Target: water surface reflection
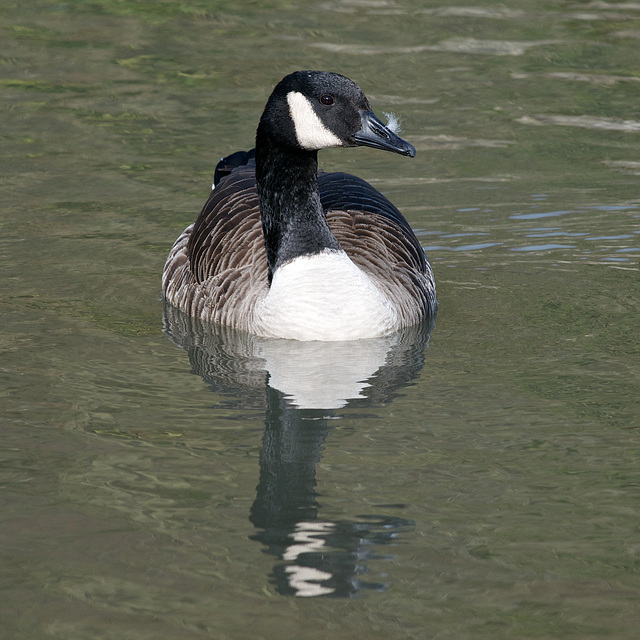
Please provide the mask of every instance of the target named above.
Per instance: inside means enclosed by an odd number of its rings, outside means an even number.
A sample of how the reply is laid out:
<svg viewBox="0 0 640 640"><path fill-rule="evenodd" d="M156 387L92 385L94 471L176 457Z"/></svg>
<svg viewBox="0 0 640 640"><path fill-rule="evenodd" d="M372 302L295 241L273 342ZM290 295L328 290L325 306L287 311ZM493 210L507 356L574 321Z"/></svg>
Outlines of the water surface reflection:
<svg viewBox="0 0 640 640"><path fill-rule="evenodd" d="M393 557L390 550L414 524L409 520L380 513L361 514L353 520L333 520L323 517L316 487L316 466L321 461L323 445L339 416L336 410L348 406L365 406L388 401L421 372L433 321L382 338L335 343L307 342L267 339L223 327L208 325L166 305L164 316L165 331L173 342L188 352L193 372L201 377L216 392L224 395L240 408L264 407L265 423L260 460L260 477L249 518L257 530L253 539L262 543L265 552L277 557L270 579L279 593L307 597L320 596L351 597L367 590L385 590L386 583L366 580L370 561Z"/></svg>

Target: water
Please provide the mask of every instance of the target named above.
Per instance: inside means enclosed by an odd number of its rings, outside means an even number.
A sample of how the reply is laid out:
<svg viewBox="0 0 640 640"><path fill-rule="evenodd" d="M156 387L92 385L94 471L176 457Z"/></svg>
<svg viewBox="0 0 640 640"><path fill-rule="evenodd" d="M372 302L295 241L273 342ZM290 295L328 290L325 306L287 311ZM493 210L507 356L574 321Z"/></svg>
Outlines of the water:
<svg viewBox="0 0 640 640"><path fill-rule="evenodd" d="M640 617L638 461L640 201L638 195L638 47L640 8L636 3L506 2L451 5L443 2L216 3L104 2L39 2L1 7L2 147L0 394L3 445L0 451L1 625L6 638L430 638L636 638ZM440 306L436 326L339 350L297 348L200 326L162 307L159 278L168 248L203 205L217 157L251 145L256 119L273 84L296 67L341 71L361 84L378 112L393 111L419 153L414 161L369 150L334 150L321 155L323 168L349 170L371 181L397 204L417 230L435 268Z"/></svg>

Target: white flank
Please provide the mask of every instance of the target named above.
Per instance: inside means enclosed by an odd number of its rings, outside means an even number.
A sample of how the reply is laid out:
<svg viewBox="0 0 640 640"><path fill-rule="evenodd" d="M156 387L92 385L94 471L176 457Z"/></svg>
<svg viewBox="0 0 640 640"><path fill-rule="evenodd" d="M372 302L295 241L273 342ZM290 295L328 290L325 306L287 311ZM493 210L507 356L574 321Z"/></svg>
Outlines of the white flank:
<svg viewBox="0 0 640 640"><path fill-rule="evenodd" d="M322 123L308 99L301 93L293 91L287 94L290 115L294 125L297 140L299 144L303 149L312 150L317 150L330 147L342 146L341 140L336 136Z"/></svg>
<svg viewBox="0 0 640 640"><path fill-rule="evenodd" d="M325 341L352 340L383 336L399 328L398 314L390 302L363 271L354 264L345 253L327 250L323 253L296 258L275 271L268 295L256 308L254 325L251 330L261 336L302 340L321 340Z"/></svg>

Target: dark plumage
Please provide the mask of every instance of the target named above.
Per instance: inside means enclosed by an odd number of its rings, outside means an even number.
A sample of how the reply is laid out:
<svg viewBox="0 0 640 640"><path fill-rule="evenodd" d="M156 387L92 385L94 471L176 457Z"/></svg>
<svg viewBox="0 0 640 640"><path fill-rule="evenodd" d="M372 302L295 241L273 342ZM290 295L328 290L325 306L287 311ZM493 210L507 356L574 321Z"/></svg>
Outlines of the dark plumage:
<svg viewBox="0 0 640 640"><path fill-rule="evenodd" d="M353 82L339 75L320 72L295 72L276 86L259 123L255 152L239 152L221 161L216 171L216 185L196 222L185 230L171 249L163 275L163 291L167 300L190 315L262 335L306 339L346 339L378 335L416 323L435 313L435 288L431 269L419 241L398 209L366 181L345 173L317 173L317 149L329 146L371 146L413 156L415 151L375 118L363 93ZM298 279L298 266L308 267L317 258L320 271L318 282ZM355 299L359 291L372 298L368 282L375 286L372 303ZM340 272L344 261L347 287L343 294ZM376 309L383 309L380 327L376 327ZM353 270L344 254L362 271ZM287 286L291 291L291 310L287 296ZM306 319L298 321L301 307Z"/></svg>

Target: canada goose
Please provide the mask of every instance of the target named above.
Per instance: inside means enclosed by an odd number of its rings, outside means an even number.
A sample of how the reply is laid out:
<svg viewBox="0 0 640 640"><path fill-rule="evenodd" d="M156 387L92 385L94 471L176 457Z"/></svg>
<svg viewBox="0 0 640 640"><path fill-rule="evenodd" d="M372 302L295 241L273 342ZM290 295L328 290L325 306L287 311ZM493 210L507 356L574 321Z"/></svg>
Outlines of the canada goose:
<svg viewBox="0 0 640 640"><path fill-rule="evenodd" d="M347 340L382 336L434 315L436 306L434 277L421 245L404 217L386 198L365 181L345 173L318 173L317 152L321 148L366 146L415 157L415 148L396 135L375 116L364 93L353 81L339 74L315 71L297 71L279 82L268 100L257 129L254 164L252 154L235 154L222 162L217 173L227 173L214 188L197 220L180 235L167 258L163 275L164 299L187 313L206 321L231 326L260 336L304 340Z"/></svg>

